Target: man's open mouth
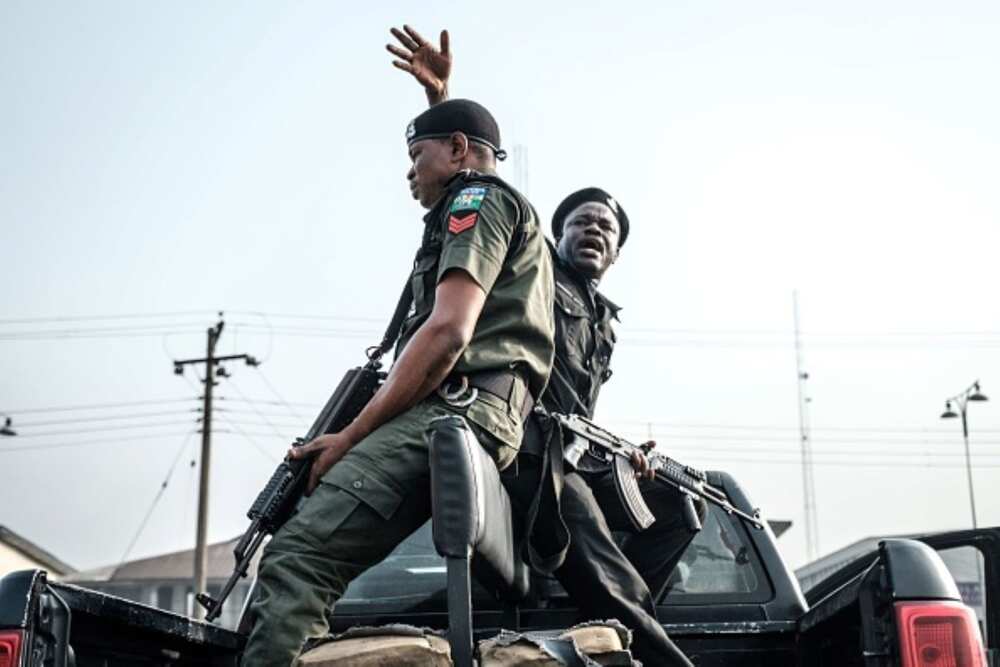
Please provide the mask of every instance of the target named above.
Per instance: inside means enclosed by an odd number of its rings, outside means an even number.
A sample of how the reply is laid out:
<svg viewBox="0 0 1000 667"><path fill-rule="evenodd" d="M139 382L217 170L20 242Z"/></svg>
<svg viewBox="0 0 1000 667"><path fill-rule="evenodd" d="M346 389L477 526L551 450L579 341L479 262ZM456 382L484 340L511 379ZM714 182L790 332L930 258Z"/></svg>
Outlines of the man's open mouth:
<svg viewBox="0 0 1000 667"><path fill-rule="evenodd" d="M591 255L599 257L603 255L604 251L604 246L602 242L596 239L590 238L584 238L579 241L577 245L578 252L585 255Z"/></svg>

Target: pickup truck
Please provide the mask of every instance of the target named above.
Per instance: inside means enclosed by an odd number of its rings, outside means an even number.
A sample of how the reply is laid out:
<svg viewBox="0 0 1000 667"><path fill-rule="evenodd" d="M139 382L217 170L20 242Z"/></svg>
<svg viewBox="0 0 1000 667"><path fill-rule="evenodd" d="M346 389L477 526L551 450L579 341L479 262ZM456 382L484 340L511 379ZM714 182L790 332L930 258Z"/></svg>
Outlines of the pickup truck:
<svg viewBox="0 0 1000 667"><path fill-rule="evenodd" d="M923 535L914 539L888 539L804 592L780 555L771 529L757 529L712 505L701 531L690 545L658 606L659 619L671 636L698 667L1000 667L1000 528ZM245 638L241 633L65 583L49 581L42 570L13 572L0 580L0 667L159 665L237 665ZM353 582L333 614L331 630L399 623L455 631L456 581L430 523L398 547L390 557ZM516 604L502 601L474 581L467 590L472 634L477 640L493 636L502 628L518 631L542 631L568 627L578 620L570 600L553 579L532 577L531 594ZM954 550L973 550L984 594L981 619L963 603L954 580L940 556ZM725 491L733 505L751 514L754 505L735 479L723 472L708 472L709 482Z"/></svg>

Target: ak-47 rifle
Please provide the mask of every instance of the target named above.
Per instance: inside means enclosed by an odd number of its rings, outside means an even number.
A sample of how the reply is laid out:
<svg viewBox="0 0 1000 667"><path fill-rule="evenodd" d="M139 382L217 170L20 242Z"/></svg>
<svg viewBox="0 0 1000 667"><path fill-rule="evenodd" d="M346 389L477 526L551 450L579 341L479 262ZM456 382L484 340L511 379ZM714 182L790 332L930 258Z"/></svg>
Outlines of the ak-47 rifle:
<svg viewBox="0 0 1000 667"><path fill-rule="evenodd" d="M290 459L286 456L246 514L252 523L234 548L236 564L233 572L216 600L204 592L197 593L196 599L207 611L206 620L212 622L220 615L223 604L238 581L247 575L248 568L265 538L279 529L295 512L304 491L314 457L302 459ZM321 435L338 432L350 424L374 395L385 376L375 356L365 366L353 368L347 372L306 435L293 443L294 447L302 446Z"/></svg>
<svg viewBox="0 0 1000 667"><path fill-rule="evenodd" d="M642 497L631 461L633 454L639 452L645 455L657 478L673 487L683 494L685 520L693 533L702 528L691 498L697 497L714 504L759 529L765 527L757 511L752 515L733 506L723 491L709 484L703 471L682 464L662 454L651 452L616 435L583 416L551 413L550 417L572 436L564 449L564 461L574 468L580 468L585 456L599 463L611 464L619 497L630 519L637 530L644 530L656 520Z"/></svg>

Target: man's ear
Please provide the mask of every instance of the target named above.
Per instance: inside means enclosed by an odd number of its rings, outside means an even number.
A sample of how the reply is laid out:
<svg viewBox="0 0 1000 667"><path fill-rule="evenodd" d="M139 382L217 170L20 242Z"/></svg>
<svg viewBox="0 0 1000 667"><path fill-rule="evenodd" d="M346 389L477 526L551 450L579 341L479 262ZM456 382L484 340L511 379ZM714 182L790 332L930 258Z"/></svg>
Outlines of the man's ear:
<svg viewBox="0 0 1000 667"><path fill-rule="evenodd" d="M461 132L455 132L451 134L450 143L453 161L461 162L469 155L469 141L467 136Z"/></svg>

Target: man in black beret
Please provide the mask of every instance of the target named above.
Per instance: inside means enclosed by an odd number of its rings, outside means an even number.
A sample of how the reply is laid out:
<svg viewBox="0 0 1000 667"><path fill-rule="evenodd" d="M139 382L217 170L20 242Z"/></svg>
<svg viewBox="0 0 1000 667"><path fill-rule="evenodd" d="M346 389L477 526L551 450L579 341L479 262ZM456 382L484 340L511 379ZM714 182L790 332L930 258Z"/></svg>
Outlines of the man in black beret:
<svg viewBox="0 0 1000 667"><path fill-rule="evenodd" d="M501 470L515 461L523 436L524 420L547 383L554 352L552 263L537 216L527 199L495 175L495 160L503 157L497 123L483 106L468 100L453 100L424 111L406 127L406 141L412 165L407 175L411 194L426 210L423 237L397 313L408 316L384 342L383 351L396 342L396 357L385 383L353 422L339 433L322 436L288 454L295 459L314 455L306 498L297 513L278 530L262 555L252 607L254 622L243 657L243 665L290 665L306 639L325 633L327 611L343 594L351 580L386 557L403 540L430 518L430 470L425 430L434 418L457 414L462 416Z"/></svg>
<svg viewBox="0 0 1000 667"><path fill-rule="evenodd" d="M517 513L534 523L529 548L532 564L544 571L552 571L589 619L616 618L634 631L634 654L647 665L691 665L681 651L670 641L656 617L656 606L679 559L694 536L681 517L683 497L672 488L654 478L643 456L633 459L643 496L657 520L648 530L636 532L619 500L611 471L606 467L562 473L561 442L551 446L556 435L541 414L533 414L528 421L518 463L503 476ZM601 386L611 377L610 360L616 338L611 322L618 319L619 308L596 289L599 282L615 261L630 232L629 218L619 203L607 191L591 186L568 195L556 209L552 221L556 340L555 362L548 386L540 401L546 411L592 416ZM391 29L401 46L389 45L388 50L399 58L392 64L413 75L424 88L432 108L446 103L452 59L447 31L441 33L441 49L437 49L407 25L403 30ZM624 551L614 542L610 530L633 533ZM532 502L538 493L543 494L536 517L530 517ZM706 507L699 501L697 511L703 519Z"/></svg>

